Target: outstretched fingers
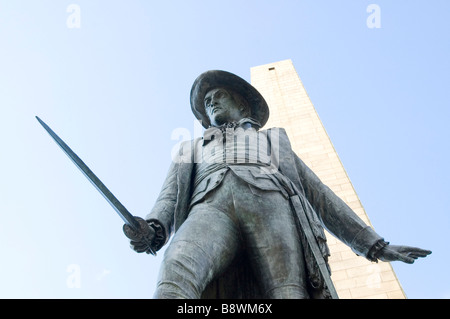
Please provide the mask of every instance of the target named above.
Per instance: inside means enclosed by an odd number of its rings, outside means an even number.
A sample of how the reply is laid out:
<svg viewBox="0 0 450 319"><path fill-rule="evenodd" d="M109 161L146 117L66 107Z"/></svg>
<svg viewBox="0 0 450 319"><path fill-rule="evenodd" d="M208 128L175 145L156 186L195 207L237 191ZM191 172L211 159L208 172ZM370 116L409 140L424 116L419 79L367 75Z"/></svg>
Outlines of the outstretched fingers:
<svg viewBox="0 0 450 319"><path fill-rule="evenodd" d="M432 251L419 248L407 246L397 245L388 245L381 250L378 258L383 261L393 261L398 260L410 264L414 263L415 260L422 257L426 257L427 255L431 254Z"/></svg>
<svg viewBox="0 0 450 319"><path fill-rule="evenodd" d="M418 248L414 248L413 250L409 252L408 256L416 259L418 258L422 258L427 256L432 253L431 252L430 250L426 250Z"/></svg>
<svg viewBox="0 0 450 319"><path fill-rule="evenodd" d="M432 253L430 252L432 251L414 247L410 247L406 246L401 248L399 252L402 256L401 261L412 264L416 259L425 257Z"/></svg>

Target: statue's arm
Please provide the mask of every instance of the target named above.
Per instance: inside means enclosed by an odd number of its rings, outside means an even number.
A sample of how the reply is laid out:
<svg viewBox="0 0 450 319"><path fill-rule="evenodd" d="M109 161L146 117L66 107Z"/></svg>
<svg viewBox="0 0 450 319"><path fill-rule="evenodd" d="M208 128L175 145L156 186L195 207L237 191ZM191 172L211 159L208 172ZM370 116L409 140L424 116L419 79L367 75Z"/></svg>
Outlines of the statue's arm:
<svg viewBox="0 0 450 319"><path fill-rule="evenodd" d="M147 222L153 226L157 230L157 234L160 237L157 249L159 249L167 242L173 231L174 217L174 213L177 200L178 186L177 180L178 168L179 163L174 161L171 165L158 197L150 213L146 217Z"/></svg>
<svg viewBox="0 0 450 319"><path fill-rule="evenodd" d="M351 247L356 254L363 256L372 261L401 261L407 263L413 263L417 258L424 257L432 253L430 250L423 249L415 247L400 245L390 245L358 216L352 209L327 186L323 184L314 172L296 156L296 164L305 193L305 196L312 206L326 229L346 244Z"/></svg>
<svg viewBox="0 0 450 319"><path fill-rule="evenodd" d="M373 260L375 254L387 244L380 235L379 235L369 226L340 198L327 186L323 184L316 174L297 156L295 156L296 165L305 194L307 199L322 222L323 226L332 234L349 246L357 254Z"/></svg>
<svg viewBox="0 0 450 319"><path fill-rule="evenodd" d="M184 165L194 163L193 158L193 149L194 141L185 141L180 144L178 152L172 154L172 161L158 197L152 209L145 219L141 219L144 225L143 228L147 238L152 242L154 251L158 250L167 243L175 228L175 216L176 210L180 205L180 197L184 198L180 193L181 188L185 190L184 195L186 192L186 188L179 184L186 183L186 176L182 177L182 172L186 173L187 171ZM148 252L146 244L142 242L140 234L135 235L132 231L129 231L125 225L124 230L127 237L131 239L131 245L134 250L138 252Z"/></svg>
<svg viewBox="0 0 450 319"><path fill-rule="evenodd" d="M175 208L177 191L178 187L176 182L177 180L177 164L174 162L170 167L161 191L150 214L147 215L146 219L136 216L134 216L140 225L140 230L136 231L134 230L126 224L122 227L125 234L130 240L130 245L132 249L139 253L145 252L148 253L153 253L161 248L168 240L171 234L173 228L174 212ZM151 250L148 246L149 241L151 242Z"/></svg>

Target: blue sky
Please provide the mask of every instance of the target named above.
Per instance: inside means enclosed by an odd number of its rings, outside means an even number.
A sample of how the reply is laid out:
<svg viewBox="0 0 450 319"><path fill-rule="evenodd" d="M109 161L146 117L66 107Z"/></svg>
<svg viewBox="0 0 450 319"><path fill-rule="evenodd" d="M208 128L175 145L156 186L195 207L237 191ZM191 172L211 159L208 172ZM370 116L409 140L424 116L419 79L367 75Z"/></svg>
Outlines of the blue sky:
<svg viewBox="0 0 450 319"><path fill-rule="evenodd" d="M0 0L0 109L2 114L0 172L0 298L151 298L162 254L155 257L133 253L122 233L122 220L52 141L35 119L37 114L60 135L134 215L146 216L155 201L169 165L171 149L179 140L171 134L178 128L186 128L194 134L195 121L189 107L189 92L194 79L202 72L211 69L228 70L250 81L250 67L286 59L292 60L321 119L376 230L393 244L405 244L433 250L432 255L411 265L392 263L408 298L450 298L448 243L450 239L449 194L449 118L450 30L448 1L311 1L85 1L14 1ZM381 28L369 28L366 22L370 3L380 7ZM70 28L71 24L71 3L80 9L80 27Z"/></svg>

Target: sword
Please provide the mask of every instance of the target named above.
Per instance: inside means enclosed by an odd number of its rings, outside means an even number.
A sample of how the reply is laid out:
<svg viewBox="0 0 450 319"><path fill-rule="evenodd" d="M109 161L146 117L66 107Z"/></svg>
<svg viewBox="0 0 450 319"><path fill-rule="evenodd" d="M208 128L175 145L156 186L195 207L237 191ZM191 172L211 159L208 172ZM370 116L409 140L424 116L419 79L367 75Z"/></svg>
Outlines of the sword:
<svg viewBox="0 0 450 319"><path fill-rule="evenodd" d="M109 190L93 172L89 168L71 149L56 133L37 116L35 117L38 121L66 154L94 186L99 191L115 210L123 220L132 230L138 234L142 232L139 221L134 218L133 216L121 203ZM142 239L147 246L152 255L156 255L156 252L152 248L150 240L143 236Z"/></svg>

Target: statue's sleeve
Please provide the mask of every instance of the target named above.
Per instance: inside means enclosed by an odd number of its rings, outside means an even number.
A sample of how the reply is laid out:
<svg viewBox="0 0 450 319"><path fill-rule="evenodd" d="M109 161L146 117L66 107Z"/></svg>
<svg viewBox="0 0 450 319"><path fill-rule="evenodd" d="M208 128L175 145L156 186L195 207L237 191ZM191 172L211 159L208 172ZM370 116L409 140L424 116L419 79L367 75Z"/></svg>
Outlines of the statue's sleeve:
<svg viewBox="0 0 450 319"><path fill-rule="evenodd" d="M384 242L383 238L381 237L369 226L340 198L327 186L323 184L316 174L295 154L295 162L306 197L324 226L328 231L346 244L358 255L363 256L371 260L376 260L373 256L374 250L378 250Z"/></svg>
<svg viewBox="0 0 450 319"><path fill-rule="evenodd" d="M177 179L178 169L179 163L173 161L169 168L167 176L163 184L162 188L158 197L150 213L147 215L146 220L157 224L162 227L163 231L164 239L163 245L167 242L173 231L174 217L174 213L177 200L177 196L178 188Z"/></svg>

